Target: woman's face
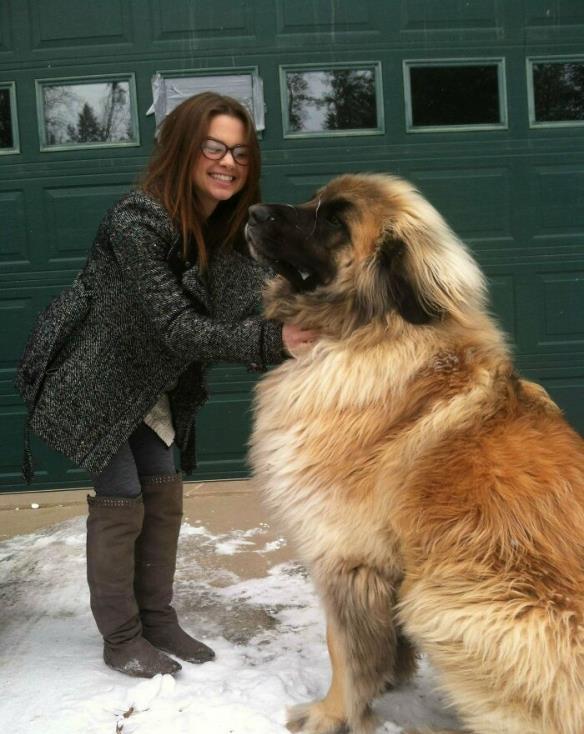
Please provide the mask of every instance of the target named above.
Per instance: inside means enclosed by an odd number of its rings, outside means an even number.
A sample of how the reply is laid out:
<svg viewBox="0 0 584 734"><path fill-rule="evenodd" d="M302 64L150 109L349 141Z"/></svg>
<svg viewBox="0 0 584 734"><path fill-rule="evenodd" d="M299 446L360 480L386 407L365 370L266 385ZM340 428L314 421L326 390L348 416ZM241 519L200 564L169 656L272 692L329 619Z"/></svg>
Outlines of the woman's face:
<svg viewBox="0 0 584 734"><path fill-rule="evenodd" d="M210 160L200 153L196 161L194 172L194 184L206 218L213 212L219 202L230 198L244 187L248 174L248 166L237 164L229 150L220 160ZM247 144L244 123L238 118L224 114L220 114L213 117L207 133L207 137L221 142L230 147Z"/></svg>

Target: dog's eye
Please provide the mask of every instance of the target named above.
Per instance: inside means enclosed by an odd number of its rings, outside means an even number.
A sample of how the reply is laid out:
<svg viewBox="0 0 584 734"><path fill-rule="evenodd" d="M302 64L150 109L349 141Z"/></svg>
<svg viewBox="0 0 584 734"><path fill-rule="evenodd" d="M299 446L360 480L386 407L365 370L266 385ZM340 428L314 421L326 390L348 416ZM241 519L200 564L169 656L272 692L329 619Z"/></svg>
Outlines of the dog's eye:
<svg viewBox="0 0 584 734"><path fill-rule="evenodd" d="M331 227L338 228L342 227L343 225L342 221L336 216L335 215L331 215L326 218L326 221Z"/></svg>

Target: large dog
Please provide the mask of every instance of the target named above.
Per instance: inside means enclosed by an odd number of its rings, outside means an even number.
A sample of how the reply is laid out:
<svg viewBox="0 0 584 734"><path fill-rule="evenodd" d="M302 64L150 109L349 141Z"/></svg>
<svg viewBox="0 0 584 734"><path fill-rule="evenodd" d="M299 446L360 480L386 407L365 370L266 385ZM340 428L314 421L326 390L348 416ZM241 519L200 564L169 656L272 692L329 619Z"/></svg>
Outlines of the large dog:
<svg viewBox="0 0 584 734"><path fill-rule="evenodd" d="M255 205L250 211L246 237L256 257L271 263L281 274L266 287L266 316L321 331L318 343L268 374L258 387L251 455L255 474L288 526L321 594L327 617L327 638L332 666L332 684L325 699L291 710L289 730L314 733L371 732L376 728L369 702L380 692L410 676L415 668L414 646L429 657L466 727L476 734L584 734L584 441L570 428L544 390L515 376L504 337L485 309L485 281L473 258L434 208L409 183L386 175L346 175L333 180L305 205Z"/></svg>

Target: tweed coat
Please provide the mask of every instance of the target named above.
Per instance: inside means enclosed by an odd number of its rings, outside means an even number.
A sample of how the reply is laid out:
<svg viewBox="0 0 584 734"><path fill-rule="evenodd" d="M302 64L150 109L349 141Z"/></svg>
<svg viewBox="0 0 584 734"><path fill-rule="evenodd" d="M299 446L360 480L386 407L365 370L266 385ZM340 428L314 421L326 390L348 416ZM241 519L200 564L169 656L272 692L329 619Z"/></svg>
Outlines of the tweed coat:
<svg viewBox="0 0 584 734"><path fill-rule="evenodd" d="M195 263L175 267L181 240L178 230L162 204L138 189L123 197L103 218L84 268L67 288L41 314L25 348L17 372L16 385L29 409L28 427L52 447L89 472L101 472L163 393L168 391L183 471L194 467L194 418L197 409L207 398L203 375L210 362L225 361L243 363L259 369L282 360L281 324L257 316L262 286L270 272L245 256L231 250L213 256L204 277ZM23 474L32 476L24 461Z"/></svg>

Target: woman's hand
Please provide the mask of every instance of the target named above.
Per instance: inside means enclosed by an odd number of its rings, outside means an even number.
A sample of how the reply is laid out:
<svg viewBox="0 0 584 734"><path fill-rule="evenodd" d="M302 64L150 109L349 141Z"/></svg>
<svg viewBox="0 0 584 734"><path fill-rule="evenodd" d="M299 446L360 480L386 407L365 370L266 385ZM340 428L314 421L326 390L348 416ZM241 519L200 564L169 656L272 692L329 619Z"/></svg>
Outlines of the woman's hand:
<svg viewBox="0 0 584 734"><path fill-rule="evenodd" d="M285 350L291 357L311 347L319 337L319 333L312 330L307 330L293 324L285 323L282 329L282 338Z"/></svg>

